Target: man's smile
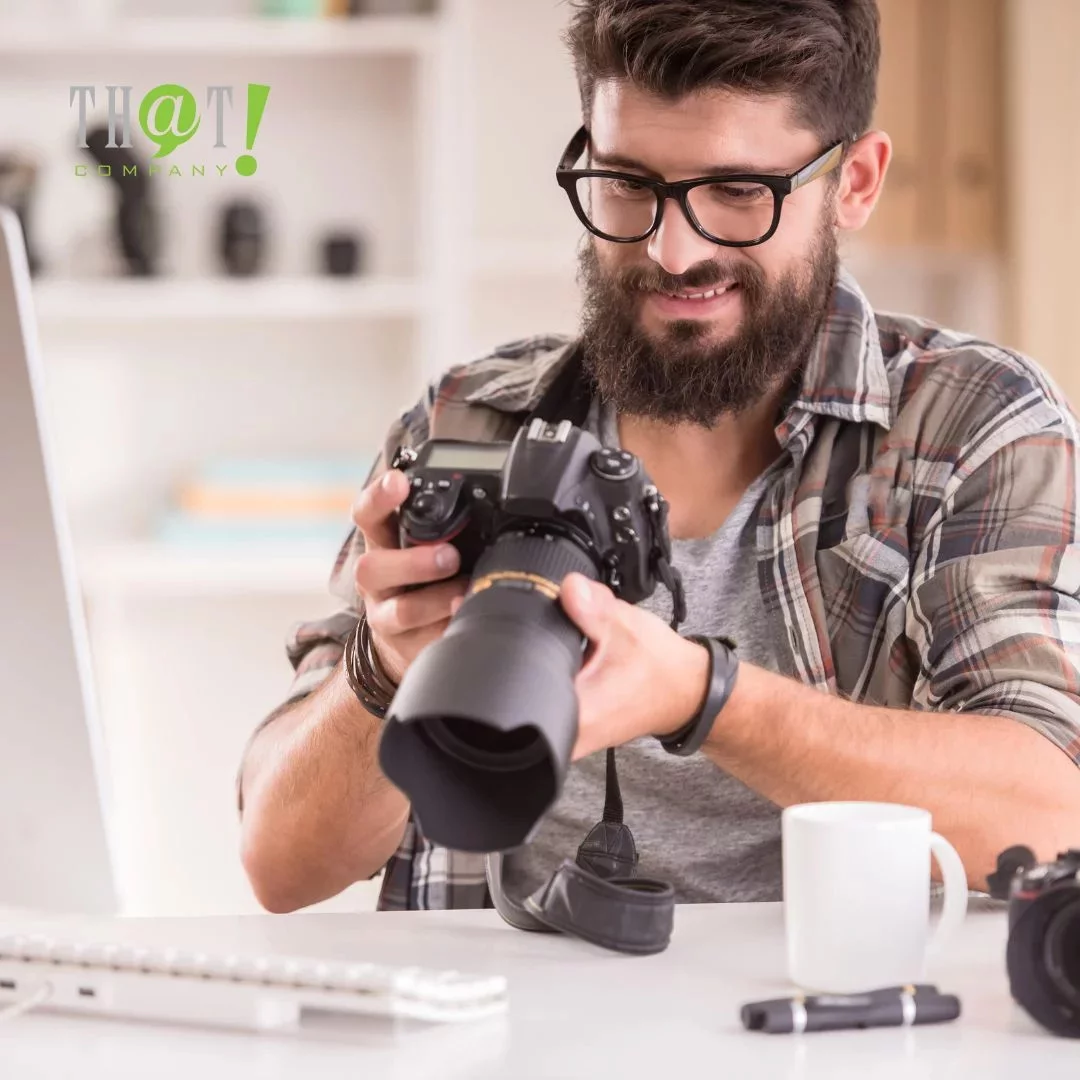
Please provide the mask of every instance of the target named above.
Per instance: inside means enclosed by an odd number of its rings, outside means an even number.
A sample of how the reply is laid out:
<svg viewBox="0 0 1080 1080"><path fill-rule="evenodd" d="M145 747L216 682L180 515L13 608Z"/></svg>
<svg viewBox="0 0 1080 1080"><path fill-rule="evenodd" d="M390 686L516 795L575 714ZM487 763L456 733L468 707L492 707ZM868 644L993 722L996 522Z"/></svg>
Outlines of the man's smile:
<svg viewBox="0 0 1080 1080"><path fill-rule="evenodd" d="M655 313L667 319L714 319L740 302L740 286L733 280L704 288L685 288L672 292L649 290L646 294L646 302Z"/></svg>

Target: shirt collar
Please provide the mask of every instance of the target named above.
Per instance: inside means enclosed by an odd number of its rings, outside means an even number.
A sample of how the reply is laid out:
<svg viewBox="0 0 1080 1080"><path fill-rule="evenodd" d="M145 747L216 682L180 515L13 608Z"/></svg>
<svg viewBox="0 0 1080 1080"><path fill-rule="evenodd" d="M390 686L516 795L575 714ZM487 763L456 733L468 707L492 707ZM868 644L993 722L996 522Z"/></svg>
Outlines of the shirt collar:
<svg viewBox="0 0 1080 1080"><path fill-rule="evenodd" d="M776 432L783 446L809 414L822 415L857 423L871 422L888 429L893 423L894 407L876 319L869 301L849 272L841 268L831 299L829 310L807 356L799 388Z"/></svg>
<svg viewBox="0 0 1080 1080"><path fill-rule="evenodd" d="M521 355L492 368L491 377L481 379L462 394L466 403L472 405L478 404L509 413L529 411L537 405L565 362L572 357L576 343L573 339L548 337L542 347L531 349Z"/></svg>

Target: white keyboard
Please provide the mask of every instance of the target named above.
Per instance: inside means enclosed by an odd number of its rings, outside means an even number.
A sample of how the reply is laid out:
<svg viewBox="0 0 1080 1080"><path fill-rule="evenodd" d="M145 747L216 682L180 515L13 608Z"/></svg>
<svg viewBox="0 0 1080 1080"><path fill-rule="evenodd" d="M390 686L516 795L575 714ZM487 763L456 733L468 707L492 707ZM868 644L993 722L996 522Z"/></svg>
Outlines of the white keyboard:
<svg viewBox="0 0 1080 1080"><path fill-rule="evenodd" d="M507 1005L506 979L499 976L476 976L448 971L295 958L224 954L216 955L172 949L151 949L105 942L92 943L39 936L0 934L0 1018L33 1007L114 1017L259 1029L300 1029L305 1015L323 1013L376 1014L438 1022L475 1020L504 1011Z"/></svg>

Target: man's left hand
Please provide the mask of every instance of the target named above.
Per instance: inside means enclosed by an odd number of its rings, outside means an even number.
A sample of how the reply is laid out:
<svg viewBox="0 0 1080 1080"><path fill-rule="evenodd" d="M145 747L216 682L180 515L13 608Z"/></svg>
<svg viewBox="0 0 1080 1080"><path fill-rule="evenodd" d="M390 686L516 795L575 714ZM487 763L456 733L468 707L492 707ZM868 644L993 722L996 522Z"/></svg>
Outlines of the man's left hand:
<svg viewBox="0 0 1080 1080"><path fill-rule="evenodd" d="M616 598L607 587L574 573L563 579L560 597L564 611L591 643L586 661L575 681L579 707L578 737L572 754L575 760L609 747L618 746L643 736L671 734L686 724L697 711L704 696L709 662L705 648L680 636L656 615Z"/></svg>

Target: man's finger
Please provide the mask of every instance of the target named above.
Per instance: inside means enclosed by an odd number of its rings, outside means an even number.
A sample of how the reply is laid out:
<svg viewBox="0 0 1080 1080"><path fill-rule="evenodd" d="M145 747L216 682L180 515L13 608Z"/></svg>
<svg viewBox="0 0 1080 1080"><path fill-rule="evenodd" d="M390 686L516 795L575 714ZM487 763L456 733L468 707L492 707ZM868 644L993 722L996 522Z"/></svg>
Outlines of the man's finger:
<svg viewBox="0 0 1080 1080"><path fill-rule="evenodd" d="M355 579L358 592L372 602L378 602L408 586L440 581L456 574L460 565L460 555L450 543L429 546L419 546L403 550L375 549L365 551L356 562Z"/></svg>
<svg viewBox="0 0 1080 1080"><path fill-rule="evenodd" d="M402 652L413 658L425 647L441 637L449 624L449 618L426 626L418 630L407 632L400 638L398 644Z"/></svg>
<svg viewBox="0 0 1080 1080"><path fill-rule="evenodd" d="M374 604L368 606L368 618L373 628L381 635L393 637L443 622L450 617L452 601L465 593L469 583L463 579L455 579L412 592L401 593Z"/></svg>
<svg viewBox="0 0 1080 1080"><path fill-rule="evenodd" d="M607 587L592 581L578 573L571 573L564 578L560 591L560 601L565 612L583 634L594 644L598 643L609 626L615 607L614 596Z"/></svg>
<svg viewBox="0 0 1080 1080"><path fill-rule="evenodd" d="M407 496L409 489L408 481L400 470L388 470L383 476L363 490L353 509L353 520L362 534L367 548L394 548L399 547L396 522L394 518L395 512Z"/></svg>

